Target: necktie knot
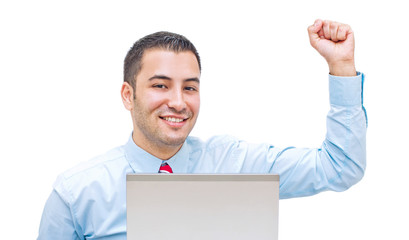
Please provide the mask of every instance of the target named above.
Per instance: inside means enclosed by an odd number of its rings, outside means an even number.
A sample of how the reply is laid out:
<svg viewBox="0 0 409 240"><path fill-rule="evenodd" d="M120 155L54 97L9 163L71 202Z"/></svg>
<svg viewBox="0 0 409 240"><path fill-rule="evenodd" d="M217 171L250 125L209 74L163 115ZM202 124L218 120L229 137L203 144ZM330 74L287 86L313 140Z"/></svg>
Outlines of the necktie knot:
<svg viewBox="0 0 409 240"><path fill-rule="evenodd" d="M163 162L160 166L158 173L173 173L172 169L171 168L167 162Z"/></svg>

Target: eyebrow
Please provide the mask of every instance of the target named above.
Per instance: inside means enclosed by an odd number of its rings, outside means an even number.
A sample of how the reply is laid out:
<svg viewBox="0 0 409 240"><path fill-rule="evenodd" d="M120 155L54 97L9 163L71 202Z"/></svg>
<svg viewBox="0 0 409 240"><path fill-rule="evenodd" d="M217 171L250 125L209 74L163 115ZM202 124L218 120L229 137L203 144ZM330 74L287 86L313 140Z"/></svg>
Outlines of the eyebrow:
<svg viewBox="0 0 409 240"><path fill-rule="evenodd" d="M155 79L168 80L172 80L171 78L165 75L155 75L150 78L149 77L149 81L151 81ZM200 79L196 77L192 77L194 78L188 78L183 81L186 82L193 82L191 81L195 82L200 83Z"/></svg>

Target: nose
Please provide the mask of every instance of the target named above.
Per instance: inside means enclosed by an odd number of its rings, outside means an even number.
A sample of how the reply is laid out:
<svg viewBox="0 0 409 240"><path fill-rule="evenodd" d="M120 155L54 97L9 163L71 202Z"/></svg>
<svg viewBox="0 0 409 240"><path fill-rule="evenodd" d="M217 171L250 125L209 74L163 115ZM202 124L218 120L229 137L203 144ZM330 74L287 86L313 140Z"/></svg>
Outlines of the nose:
<svg viewBox="0 0 409 240"><path fill-rule="evenodd" d="M173 109L177 112L181 112L185 110L186 108L186 103L184 99L183 93L181 90L175 89L175 90L170 92L169 100L168 103L168 107Z"/></svg>

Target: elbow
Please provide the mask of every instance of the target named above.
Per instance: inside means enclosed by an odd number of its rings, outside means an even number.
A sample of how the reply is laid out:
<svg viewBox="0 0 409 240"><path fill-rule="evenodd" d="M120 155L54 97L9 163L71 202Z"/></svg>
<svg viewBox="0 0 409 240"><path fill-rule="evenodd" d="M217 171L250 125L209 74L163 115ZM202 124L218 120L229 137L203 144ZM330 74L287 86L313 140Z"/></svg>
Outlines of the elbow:
<svg viewBox="0 0 409 240"><path fill-rule="evenodd" d="M336 146L340 146L329 141L330 144L325 144L323 153L327 160L329 159L328 165L329 171L328 180L330 184L330 188L335 191L344 191L361 181L364 176L366 167L366 153L364 144L349 144L349 148L341 148Z"/></svg>
<svg viewBox="0 0 409 240"><path fill-rule="evenodd" d="M356 171L353 176L350 177L350 179L347 183L347 189L351 187L361 181L364 176L365 172L365 170L364 169L360 169Z"/></svg>
<svg viewBox="0 0 409 240"><path fill-rule="evenodd" d="M344 191L348 189L356 184L361 181L365 174L365 164L359 164L358 165L356 161L352 161L356 164L349 164L345 165L343 171L339 173L339 175L340 185L339 183L340 188L335 191ZM366 161L360 161L361 163Z"/></svg>

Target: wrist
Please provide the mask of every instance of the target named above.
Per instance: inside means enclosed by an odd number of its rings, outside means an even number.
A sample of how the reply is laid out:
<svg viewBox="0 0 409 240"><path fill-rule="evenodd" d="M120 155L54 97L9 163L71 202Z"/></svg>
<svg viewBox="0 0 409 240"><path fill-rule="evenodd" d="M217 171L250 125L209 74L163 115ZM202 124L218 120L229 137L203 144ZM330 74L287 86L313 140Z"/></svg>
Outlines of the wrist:
<svg viewBox="0 0 409 240"><path fill-rule="evenodd" d="M356 76L356 71L354 61L346 61L344 62L329 63L328 65L330 74L336 76L342 76L347 77L352 76Z"/></svg>

